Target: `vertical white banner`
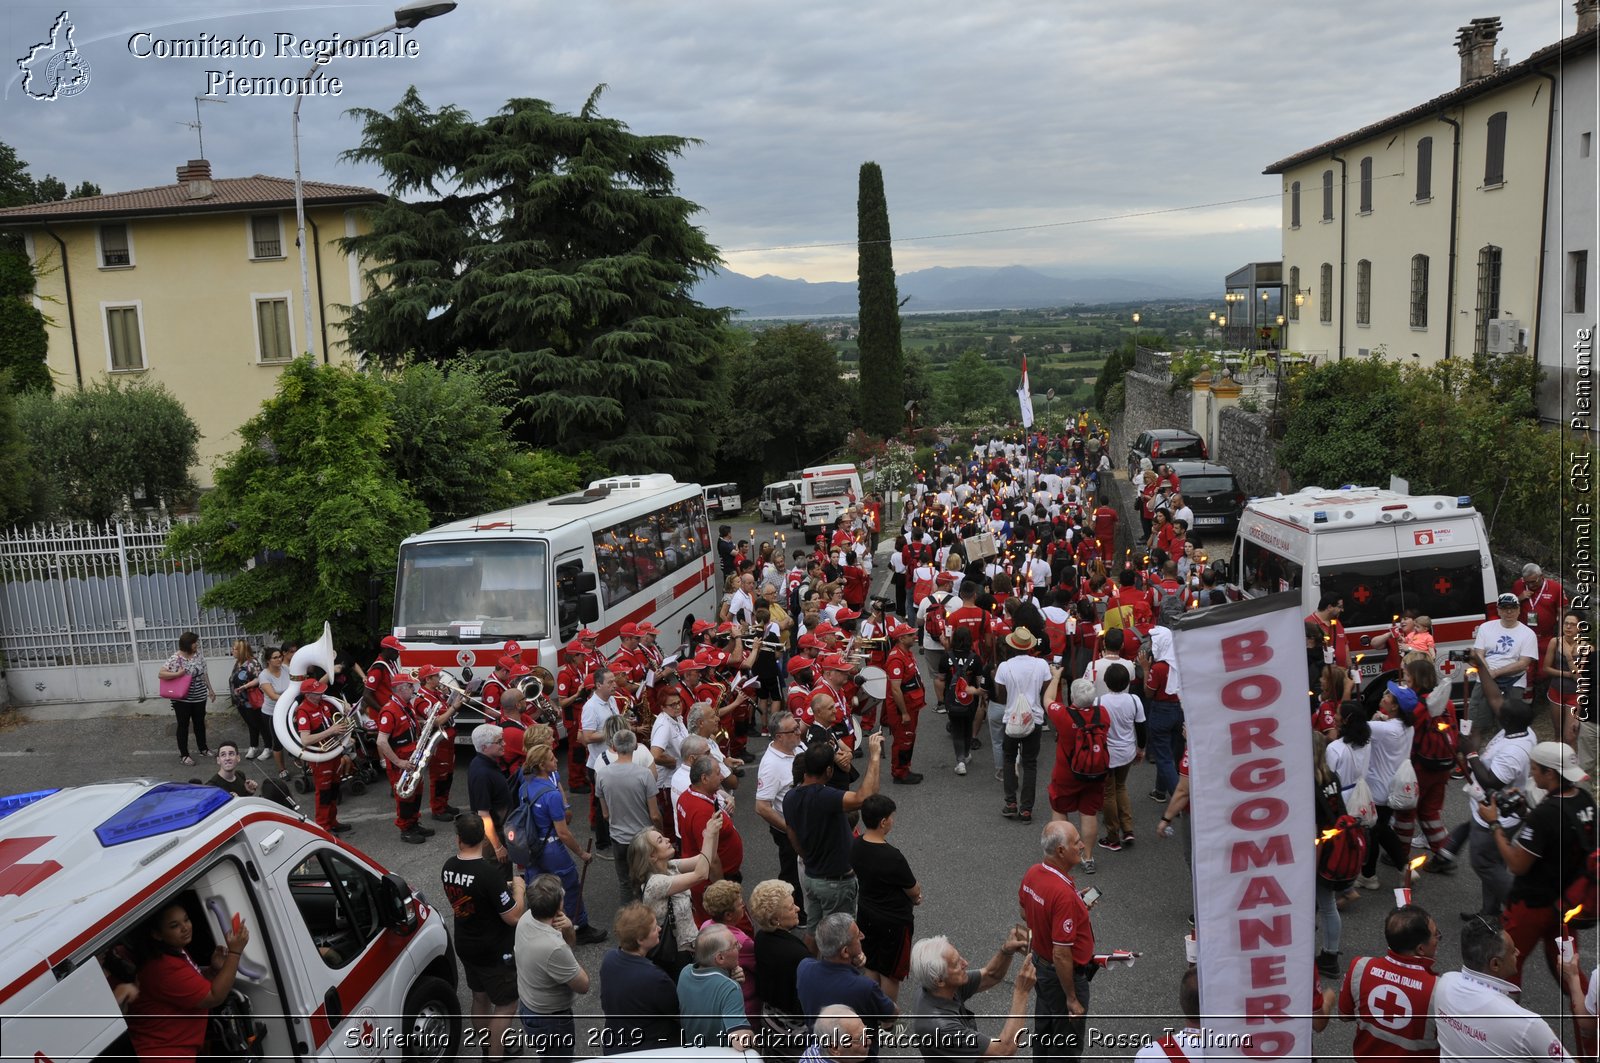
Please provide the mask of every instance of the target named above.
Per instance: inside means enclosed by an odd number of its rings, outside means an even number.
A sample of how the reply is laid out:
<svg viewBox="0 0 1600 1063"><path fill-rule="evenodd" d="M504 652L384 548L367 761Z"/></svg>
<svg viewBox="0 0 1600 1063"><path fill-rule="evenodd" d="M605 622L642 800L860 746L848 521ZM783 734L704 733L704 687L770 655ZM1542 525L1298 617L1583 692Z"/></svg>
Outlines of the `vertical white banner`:
<svg viewBox="0 0 1600 1063"><path fill-rule="evenodd" d="M1208 1033L1207 1058L1310 1058L1313 1050L1310 1014L1314 1008L1316 835L1303 618L1298 594L1279 594L1204 610L1184 617L1174 630L1188 742L1194 845L1193 870L1202 1017Z"/></svg>
<svg viewBox="0 0 1600 1063"><path fill-rule="evenodd" d="M1017 393L1019 401L1020 419L1024 429L1031 428L1034 422L1034 414L1027 368L1026 356L1024 355L1022 361L1022 368L1021 383Z"/></svg>

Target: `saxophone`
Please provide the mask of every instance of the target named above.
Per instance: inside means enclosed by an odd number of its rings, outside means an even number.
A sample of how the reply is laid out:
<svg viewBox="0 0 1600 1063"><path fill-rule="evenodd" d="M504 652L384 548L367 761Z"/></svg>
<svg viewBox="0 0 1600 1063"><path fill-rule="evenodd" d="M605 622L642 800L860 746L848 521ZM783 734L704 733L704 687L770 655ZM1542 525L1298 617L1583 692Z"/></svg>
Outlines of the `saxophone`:
<svg viewBox="0 0 1600 1063"><path fill-rule="evenodd" d="M436 702L429 712L407 767L402 773L395 787L397 796L408 801L417 791L426 772L428 764L439 743L446 738L446 731L439 726L437 718L443 706Z"/></svg>

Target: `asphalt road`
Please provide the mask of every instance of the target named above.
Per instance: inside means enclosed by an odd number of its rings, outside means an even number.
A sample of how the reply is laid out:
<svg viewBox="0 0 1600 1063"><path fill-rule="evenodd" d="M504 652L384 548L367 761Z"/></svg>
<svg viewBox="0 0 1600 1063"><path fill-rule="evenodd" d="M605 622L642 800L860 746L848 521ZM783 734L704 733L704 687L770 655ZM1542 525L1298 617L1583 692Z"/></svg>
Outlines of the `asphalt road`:
<svg viewBox="0 0 1600 1063"><path fill-rule="evenodd" d="M900 807L891 841L903 850L925 888L925 901L917 911L917 936L944 933L976 965L986 961L1018 917L1016 887L1024 871L1037 860L1039 833L1049 813L1044 791L1055 743L1047 736L1041 752L1035 824L1001 818L1001 784L994 779L987 740L968 776L956 777L942 716L929 709L922 715L914 767L927 777L920 786L883 785ZM1140 764L1129 777L1139 841L1131 850L1097 853L1098 875L1079 878L1079 886L1096 885L1104 894L1092 916L1100 951L1118 947L1143 953L1134 966L1103 971L1093 984L1091 1045L1084 1058L1128 1058L1143 1036L1158 1036L1172 1021L1193 889L1184 861L1181 838L1158 840L1154 828L1163 808L1143 796L1153 785L1153 767ZM0 733L6 793L131 777L178 781L209 776L214 768L203 762L191 768L177 763L172 715L163 702L149 702L149 716L24 723ZM454 848L447 824L427 846L403 845L392 822L392 804L381 784L342 805L341 819L357 826L347 841L436 898L440 895L439 870ZM1442 933L1440 971L1458 967L1459 912L1477 908L1478 882L1466 869L1451 877L1419 876L1416 899L1437 917ZM1343 959L1383 950L1381 925L1400 872L1382 867L1383 890L1367 893L1345 912ZM754 771L740 787L735 821L746 841L745 887L777 874L775 851L754 810ZM596 861L587 890L593 923L608 928L617 903L611 867ZM1565 1013L1553 981L1537 958L1528 964L1524 1002L1551 1017ZM1349 1057L1352 1027L1336 1022L1315 1041L1321 1059ZM1009 1005L1009 988L1001 985L971 1002L980 1016L997 1014ZM233 713L217 711L208 719L211 742L240 735ZM580 961L595 974L607 944L580 948ZM1447 817L1454 823L1466 815L1464 797L1454 792ZM598 1010L598 987L579 1003L580 1014L594 1017ZM587 820L581 803L573 827L580 841L587 839ZM1582 939L1581 952L1593 962L1597 948L1592 931ZM455 793L465 798L466 757L459 764ZM908 984L901 1005L909 1010L915 995ZM983 1020L985 1033L998 1030L998 1018ZM735 527L743 534L752 526L747 519ZM1570 1021L1557 1026L1569 1036Z"/></svg>

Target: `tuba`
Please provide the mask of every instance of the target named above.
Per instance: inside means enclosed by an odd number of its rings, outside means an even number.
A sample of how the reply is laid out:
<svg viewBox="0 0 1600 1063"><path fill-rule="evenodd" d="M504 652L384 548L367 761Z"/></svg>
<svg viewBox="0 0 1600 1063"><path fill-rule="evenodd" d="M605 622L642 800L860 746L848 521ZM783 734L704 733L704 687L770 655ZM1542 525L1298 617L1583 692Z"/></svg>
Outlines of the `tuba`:
<svg viewBox="0 0 1600 1063"><path fill-rule="evenodd" d="M427 770L428 765L440 742L446 739L448 733L437 721L443 708L436 704L429 711L407 766L402 772L395 786L395 792L403 801L415 795Z"/></svg>
<svg viewBox="0 0 1600 1063"><path fill-rule="evenodd" d="M310 666L320 667L324 675L331 678L335 671L335 657L330 625L325 621L323 634L317 642L303 646L295 652L289 663L290 684L274 705L273 712L274 733L287 753L309 763L324 763L343 756L354 740L348 732L342 739L330 739L313 748L303 745L293 725L293 712ZM352 728L361 725L356 711L344 700L330 693L323 696L338 707L332 716L334 724L349 724Z"/></svg>

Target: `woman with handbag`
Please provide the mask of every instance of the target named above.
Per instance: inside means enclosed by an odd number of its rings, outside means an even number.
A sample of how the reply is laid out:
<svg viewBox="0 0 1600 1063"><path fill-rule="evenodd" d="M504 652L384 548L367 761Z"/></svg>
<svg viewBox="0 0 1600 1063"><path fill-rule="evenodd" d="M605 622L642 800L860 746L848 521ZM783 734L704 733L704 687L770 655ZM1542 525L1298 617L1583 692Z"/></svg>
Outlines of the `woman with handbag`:
<svg viewBox="0 0 1600 1063"><path fill-rule="evenodd" d="M660 831L653 829L640 832L628 846L627 855L630 878L640 890L644 904L649 907L661 928L660 942L649 956L675 980L682 968L692 963L694 942L697 935L690 899L691 888L708 877L711 869L708 853L716 852L723 816L713 815L705 827L700 854L692 858L673 860L673 845Z"/></svg>
<svg viewBox="0 0 1600 1063"><path fill-rule="evenodd" d="M215 700L214 686L210 682L205 660L199 651L199 636L191 631L180 634L177 650L158 671L160 695L171 701L177 720L177 742L181 764L192 766L195 762L189 753L188 743L189 730L192 722L200 755L209 757L214 754L207 745L205 716L208 703Z"/></svg>
<svg viewBox="0 0 1600 1063"><path fill-rule="evenodd" d="M232 650L234 661L229 682L232 702L247 728L249 746L242 756L246 760L255 758L262 749L270 748L265 736L265 723L261 711L265 699L258 683L261 667L248 640L235 639Z"/></svg>

